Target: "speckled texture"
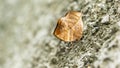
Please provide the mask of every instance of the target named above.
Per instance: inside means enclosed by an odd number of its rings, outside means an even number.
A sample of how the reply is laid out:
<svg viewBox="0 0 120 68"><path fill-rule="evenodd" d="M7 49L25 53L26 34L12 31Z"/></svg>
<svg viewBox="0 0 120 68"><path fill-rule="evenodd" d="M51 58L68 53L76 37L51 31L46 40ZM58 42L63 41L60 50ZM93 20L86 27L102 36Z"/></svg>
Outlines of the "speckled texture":
<svg viewBox="0 0 120 68"><path fill-rule="evenodd" d="M0 68L120 68L120 37L120 0L1 0L0 3ZM83 14L84 33L82 39L73 43L72 45L68 46L67 47L68 43L64 43L63 41L59 43L59 39L55 38L56 37L52 34L54 30L57 23L58 18L62 17L68 10L74 10L82 12Z"/></svg>

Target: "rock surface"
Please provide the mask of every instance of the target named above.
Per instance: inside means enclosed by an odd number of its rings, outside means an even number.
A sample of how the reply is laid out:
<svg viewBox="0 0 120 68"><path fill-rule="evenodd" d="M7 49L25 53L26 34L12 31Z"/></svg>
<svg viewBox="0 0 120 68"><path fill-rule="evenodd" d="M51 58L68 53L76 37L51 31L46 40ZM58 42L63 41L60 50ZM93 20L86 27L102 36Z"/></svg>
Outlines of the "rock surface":
<svg viewBox="0 0 120 68"><path fill-rule="evenodd" d="M0 68L120 68L120 15L120 0L1 0L0 3ZM63 42L63 41L59 43L59 39L55 38L52 34L57 23L58 18L59 18L65 15L67 11L72 10L79 11L83 13L84 33L82 39L73 43L73 47L69 50L68 44Z"/></svg>

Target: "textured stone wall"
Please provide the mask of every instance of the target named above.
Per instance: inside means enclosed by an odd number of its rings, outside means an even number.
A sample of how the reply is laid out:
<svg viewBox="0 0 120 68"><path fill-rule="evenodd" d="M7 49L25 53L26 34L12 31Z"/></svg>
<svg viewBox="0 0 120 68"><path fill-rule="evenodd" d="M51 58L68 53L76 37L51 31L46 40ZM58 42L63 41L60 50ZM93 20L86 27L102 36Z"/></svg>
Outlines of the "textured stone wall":
<svg viewBox="0 0 120 68"><path fill-rule="evenodd" d="M120 0L0 0L0 68L120 68ZM69 10L73 10L82 12L83 13L83 17L84 31L82 39L78 41L73 43L73 47L69 50L68 44L63 42L63 41L59 43L60 40L58 39L52 34L55 28L58 19L66 14Z"/></svg>

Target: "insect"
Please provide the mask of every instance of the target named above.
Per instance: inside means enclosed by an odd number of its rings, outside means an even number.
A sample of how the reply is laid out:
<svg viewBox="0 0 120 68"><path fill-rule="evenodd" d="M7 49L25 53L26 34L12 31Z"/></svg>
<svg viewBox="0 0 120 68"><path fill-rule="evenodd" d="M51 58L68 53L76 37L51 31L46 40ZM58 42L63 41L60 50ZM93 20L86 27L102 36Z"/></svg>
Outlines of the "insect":
<svg viewBox="0 0 120 68"><path fill-rule="evenodd" d="M83 29L82 14L80 12L74 11L69 11L68 14L67 12L65 16L60 18L57 23L57 25L55 29L53 34L58 38L63 41L68 42L72 42L78 40L82 37Z"/></svg>

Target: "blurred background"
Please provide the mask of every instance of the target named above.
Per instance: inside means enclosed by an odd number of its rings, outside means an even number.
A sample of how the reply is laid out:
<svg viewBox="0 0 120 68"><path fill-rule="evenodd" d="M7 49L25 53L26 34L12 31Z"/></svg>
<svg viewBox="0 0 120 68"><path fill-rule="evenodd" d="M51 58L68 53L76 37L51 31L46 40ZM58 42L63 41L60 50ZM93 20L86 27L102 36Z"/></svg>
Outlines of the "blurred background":
<svg viewBox="0 0 120 68"><path fill-rule="evenodd" d="M91 65L91 68L95 67L96 68L120 68L120 46L117 45L120 45L120 1L118 0L0 0L0 68L83 68L87 65L88 68L89 64ZM88 46L89 49L86 49L82 51L79 48L82 48L80 47L77 48L79 49L73 48L73 51L70 52L70 54L66 55L63 54L62 56L56 57L57 50L57 45L59 41L59 40L54 37L52 33L53 33L54 29L56 26L58 18L63 17L67 11L72 10L80 11L83 13L84 29L84 36L81 43L81 40L80 43L75 45L82 46ZM85 62L88 62L92 60L84 61L80 61L83 59L88 59L92 57L86 57L86 55L88 56L95 55L91 58L94 59L95 60L88 64L85 64ZM98 51L93 51L96 49L101 49ZM67 58L71 58L71 53L73 59L67 59ZM79 52L74 52L75 49ZM61 58L65 58L66 59L61 60ZM58 63L60 64L55 64Z"/></svg>
<svg viewBox="0 0 120 68"><path fill-rule="evenodd" d="M32 61L31 56L33 56L35 49L36 51L35 47L37 46L36 43L43 43L43 40L46 40L44 39L52 36L47 36L49 35L53 32L52 31L51 29L55 27L54 23L55 25L56 23L52 21L56 21L55 19L61 9L58 7L62 4L58 3L63 1L45 0L0 0L0 68L27 68L31 67L29 66L31 59ZM51 4L54 3L55 1L55 4ZM40 48L41 50L43 49L41 48ZM59 6L57 6L58 4ZM54 27L53 26L54 24Z"/></svg>

